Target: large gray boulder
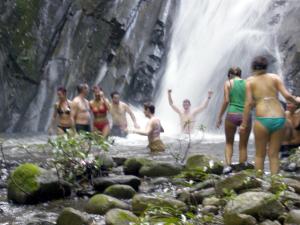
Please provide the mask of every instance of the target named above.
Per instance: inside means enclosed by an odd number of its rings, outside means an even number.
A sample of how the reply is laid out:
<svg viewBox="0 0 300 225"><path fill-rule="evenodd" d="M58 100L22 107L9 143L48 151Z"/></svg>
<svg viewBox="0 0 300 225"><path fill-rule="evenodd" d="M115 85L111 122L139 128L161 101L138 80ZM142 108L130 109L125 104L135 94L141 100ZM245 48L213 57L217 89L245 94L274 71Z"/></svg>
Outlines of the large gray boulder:
<svg viewBox="0 0 300 225"><path fill-rule="evenodd" d="M27 163L21 165L14 170L11 175L8 181L8 188L7 195L8 199L15 203L24 204L33 204L41 202L45 202L50 200L62 198L71 195L71 190L70 185L62 180L59 179L54 171L49 171L39 167L36 165Z"/></svg>
<svg viewBox="0 0 300 225"><path fill-rule="evenodd" d="M57 220L57 225L91 225L90 220L86 215L79 211L72 208L65 208L59 216Z"/></svg>
<svg viewBox="0 0 300 225"><path fill-rule="evenodd" d="M132 200L132 209L135 214L139 215L144 212L147 208L148 206L152 206L167 207L180 210L186 210L186 204L181 201L171 198L167 197L163 197L153 196L141 194L138 194L134 196Z"/></svg>
<svg viewBox="0 0 300 225"><path fill-rule="evenodd" d="M113 197L106 195L102 194L98 194L98 195L93 196L88 202L85 208L87 213L103 215L113 208L118 208L127 210L129 209L129 205Z"/></svg>
<svg viewBox="0 0 300 225"><path fill-rule="evenodd" d="M223 168L223 163L219 160L211 156L206 155L196 154L197 155L193 155L189 156L185 165L186 169L188 170L192 170L198 168L200 168L209 173L220 174L222 174Z"/></svg>
<svg viewBox="0 0 300 225"><path fill-rule="evenodd" d="M94 187L96 191L101 192L102 192L108 187L112 185L119 184L124 185L128 185L130 186L137 191L138 191L141 181L138 177L130 175L119 175L117 176L96 178L93 183L94 183Z"/></svg>
<svg viewBox="0 0 300 225"><path fill-rule="evenodd" d="M108 211L105 216L105 221L107 225L129 225L133 224L138 223L138 217L131 212L127 210L117 209L113 209L109 211Z"/></svg>
<svg viewBox="0 0 300 225"><path fill-rule="evenodd" d="M286 211L282 204L277 200L276 196L270 193L262 192L247 192L237 196L235 199L228 202L224 210L224 219L225 225L245 225L242 223L237 223L239 213L240 214L244 214L249 215L255 217L258 221L262 221L265 219L276 219L282 214Z"/></svg>

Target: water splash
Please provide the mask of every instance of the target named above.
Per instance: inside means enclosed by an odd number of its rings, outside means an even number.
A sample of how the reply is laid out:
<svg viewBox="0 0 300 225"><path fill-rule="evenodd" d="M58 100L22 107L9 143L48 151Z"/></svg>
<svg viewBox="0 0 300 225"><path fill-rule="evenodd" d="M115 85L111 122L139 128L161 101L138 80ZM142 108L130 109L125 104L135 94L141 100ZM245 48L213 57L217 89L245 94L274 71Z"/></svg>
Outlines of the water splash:
<svg viewBox="0 0 300 225"><path fill-rule="evenodd" d="M174 26L173 37L167 65L166 73L162 82L160 93L160 97L157 103L159 116L166 125L168 130L176 132L179 131L179 119L169 106L167 100L167 89L174 89L173 94L174 101L180 108L183 99L188 98L191 100L193 108L207 98L207 92L210 88L215 92L212 100L208 108L199 117L198 122L207 126L211 131L215 124L217 114L222 100L223 92L223 84L227 78L226 75L228 68L234 65L238 66L242 68L244 77L249 75L250 71L250 63L253 57L258 54L270 54L279 59L277 42L275 33L278 26L275 25L281 21L274 22L274 15L279 16L285 6L276 5L276 2L269 0L264 1L258 0L245 0L241 1L231 0L224 1L220 0L205 0L201 1L197 0L191 0L187 1L182 1L177 20ZM273 67L273 72L278 72L280 67L280 59Z"/></svg>

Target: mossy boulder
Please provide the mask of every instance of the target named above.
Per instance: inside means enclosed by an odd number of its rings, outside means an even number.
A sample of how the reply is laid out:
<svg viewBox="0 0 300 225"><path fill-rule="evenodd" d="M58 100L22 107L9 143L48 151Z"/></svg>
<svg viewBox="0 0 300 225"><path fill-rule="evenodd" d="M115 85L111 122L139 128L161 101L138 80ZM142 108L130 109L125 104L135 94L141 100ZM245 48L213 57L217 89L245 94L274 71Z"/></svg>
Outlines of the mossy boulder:
<svg viewBox="0 0 300 225"><path fill-rule="evenodd" d="M236 174L235 174L232 176L227 177L224 179L217 182L215 187L216 189L217 194L222 195L227 191L234 190L235 192L239 192L243 190L261 187L261 182L251 175L243 172L240 173Z"/></svg>
<svg viewBox="0 0 300 225"><path fill-rule="evenodd" d="M139 171L139 174L142 176L153 177L166 177L178 175L182 170L182 166L178 164L174 163L162 162L154 162L153 160L153 162L143 165Z"/></svg>
<svg viewBox="0 0 300 225"><path fill-rule="evenodd" d="M65 208L59 216L57 220L57 225L88 225L90 224L89 219L86 215L79 211L72 208Z"/></svg>
<svg viewBox="0 0 300 225"><path fill-rule="evenodd" d="M113 208L118 208L128 210L129 208L129 206L125 203L113 197L106 195L102 194L98 194L98 195L93 196L88 202L85 208L87 213L103 215Z"/></svg>
<svg viewBox="0 0 300 225"><path fill-rule="evenodd" d="M185 165L185 167L187 170L191 170L199 168L208 173L221 174L222 174L223 168L223 163L219 160L213 157L207 155L197 154L195 155L193 155L189 156Z"/></svg>
<svg viewBox="0 0 300 225"><path fill-rule="evenodd" d="M128 225L138 223L138 217L131 212L126 210L118 209L113 209L109 211L108 211L105 216L105 221L107 225Z"/></svg>
<svg viewBox="0 0 300 225"><path fill-rule="evenodd" d="M139 176L140 174L139 172L143 165L144 166L152 162L151 161L151 160L145 158L141 158L135 157L133 158L129 158L125 161L123 169L125 174L128 175L132 175Z"/></svg>
<svg viewBox="0 0 300 225"><path fill-rule="evenodd" d="M166 207L180 210L185 211L186 209L186 204L178 200L172 198L166 197L156 197L143 194L138 194L134 196L132 200L132 209L135 214L139 215L141 214L150 206Z"/></svg>
<svg viewBox="0 0 300 225"><path fill-rule="evenodd" d="M237 196L236 198L228 202L224 210L224 219L225 225L244 225L244 223L237 223L239 220L239 214L245 214L254 217L259 221L264 221L262 220L268 219L275 220L286 211L282 204L277 200L276 196L270 193L262 192L247 192Z"/></svg>
<svg viewBox="0 0 300 225"><path fill-rule="evenodd" d="M105 188L104 194L120 199L131 199L136 193L136 192L131 186L127 185L122 185L116 184L111 186L106 189Z"/></svg>
<svg viewBox="0 0 300 225"><path fill-rule="evenodd" d="M37 166L37 165L27 163L21 165L14 170L11 175L8 181L8 190L7 195L9 200L13 201L14 203L25 204L32 204L51 200L65 197L70 195L71 191L70 185L63 181L59 180L56 174L52 171L48 171Z"/></svg>

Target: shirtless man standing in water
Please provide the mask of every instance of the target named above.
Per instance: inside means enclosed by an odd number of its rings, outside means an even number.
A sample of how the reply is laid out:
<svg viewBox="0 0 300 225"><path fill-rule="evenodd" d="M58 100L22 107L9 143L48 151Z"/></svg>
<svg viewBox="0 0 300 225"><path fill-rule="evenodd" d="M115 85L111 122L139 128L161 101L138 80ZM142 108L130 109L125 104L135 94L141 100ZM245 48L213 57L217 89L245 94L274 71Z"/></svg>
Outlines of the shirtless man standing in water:
<svg viewBox="0 0 300 225"><path fill-rule="evenodd" d="M73 116L75 123L75 127L77 132L83 131L90 132L91 130L91 125L90 127L91 121L91 116L90 112L89 101L85 98L88 94L89 90L89 86L86 84L79 84L77 87L78 94L79 95L74 98L72 103L73 107L72 114L73 112Z"/></svg>
<svg viewBox="0 0 300 225"><path fill-rule="evenodd" d="M208 91L208 96L204 103L201 105L192 110L191 109L191 105L190 100L186 99L183 102L183 110L181 110L176 106L173 103L172 97L171 95L172 91L170 88L168 91L168 98L169 104L176 113L178 113L180 120L181 129L183 133L189 134L193 131L194 127L196 121L195 120L196 116L206 108L213 93L212 91Z"/></svg>
<svg viewBox="0 0 300 225"><path fill-rule="evenodd" d="M149 143L148 147L152 153L157 152L161 152L165 150L166 148L164 144L161 140L160 137L160 133L164 131L162 127L159 119L154 115L155 113L155 107L153 104L149 103L145 103L144 106L144 113L146 117L150 119L147 125L145 130L135 129L131 130L130 132L141 135L148 136L148 139Z"/></svg>
<svg viewBox="0 0 300 225"><path fill-rule="evenodd" d="M133 122L136 129L140 128L136 121L136 119L132 111L129 107L128 105L121 101L120 100L120 95L118 92L114 92L112 93L111 94L112 102L110 106L110 111L112 118L112 126L110 134L113 136L126 137L128 133L127 129L128 125L126 117L127 112L130 116Z"/></svg>

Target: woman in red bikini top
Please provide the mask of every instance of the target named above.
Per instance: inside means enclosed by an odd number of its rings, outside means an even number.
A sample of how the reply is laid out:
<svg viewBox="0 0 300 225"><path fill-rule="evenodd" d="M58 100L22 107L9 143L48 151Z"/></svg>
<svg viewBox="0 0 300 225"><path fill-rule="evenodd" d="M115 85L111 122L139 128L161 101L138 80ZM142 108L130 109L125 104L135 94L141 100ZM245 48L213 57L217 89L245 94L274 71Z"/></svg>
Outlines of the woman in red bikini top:
<svg viewBox="0 0 300 225"><path fill-rule="evenodd" d="M100 132L103 136L105 138L107 137L110 131L109 122L107 118L107 114L110 108L108 100L105 97L103 92L101 88L97 86L96 85L93 89L94 95L94 99L90 101L90 107L94 117L93 120L94 131L96 131Z"/></svg>

